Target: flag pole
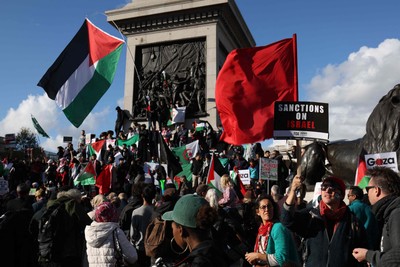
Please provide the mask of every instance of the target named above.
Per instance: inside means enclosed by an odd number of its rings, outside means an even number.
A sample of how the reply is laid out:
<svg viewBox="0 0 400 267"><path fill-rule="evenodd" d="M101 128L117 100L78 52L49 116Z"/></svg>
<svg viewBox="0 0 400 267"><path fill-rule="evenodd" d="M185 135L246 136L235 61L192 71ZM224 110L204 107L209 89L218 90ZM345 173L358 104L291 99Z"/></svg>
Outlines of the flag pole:
<svg viewBox="0 0 400 267"><path fill-rule="evenodd" d="M293 34L293 50L294 68L294 84L296 91L296 100L297 102L299 97L298 92L298 68L297 51L297 35L295 34Z"/></svg>
<svg viewBox="0 0 400 267"><path fill-rule="evenodd" d="M298 67L297 48L297 37L296 33L294 33L292 39L293 37L293 50L294 68L294 84L296 91L296 100L297 102L299 98L298 87ZM301 176L301 147L302 143L301 140L296 140L296 150L295 152L297 160L297 175L300 176Z"/></svg>

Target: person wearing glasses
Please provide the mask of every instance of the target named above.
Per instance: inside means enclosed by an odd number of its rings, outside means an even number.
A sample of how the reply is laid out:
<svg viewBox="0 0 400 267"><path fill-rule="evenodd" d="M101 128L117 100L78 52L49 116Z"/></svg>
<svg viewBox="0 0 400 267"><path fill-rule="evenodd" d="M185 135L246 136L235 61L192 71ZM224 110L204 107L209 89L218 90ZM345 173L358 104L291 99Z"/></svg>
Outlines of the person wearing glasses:
<svg viewBox="0 0 400 267"><path fill-rule="evenodd" d="M371 207L367 204L363 202L364 193L362 189L358 186L350 186L347 196L349 203L348 207L354 214L357 218L363 225L366 230L369 246L368 248L373 249L378 249L379 247L378 225L374 214L372 212Z"/></svg>
<svg viewBox="0 0 400 267"><path fill-rule="evenodd" d="M351 212L343 200L345 196L346 187L342 179L331 176L324 179L321 185L321 199L317 207L309 206L300 210L296 208L295 201L297 192L302 185L302 180L300 176L296 175L293 179L286 201L283 205L281 217L281 222L292 231L299 236L303 238L301 245L303 266L333 266L342 267L365 266L365 264L357 262L352 256L352 252L354 248L367 245L365 230L363 226Z"/></svg>
<svg viewBox="0 0 400 267"><path fill-rule="evenodd" d="M262 194L256 201L255 208L256 206L256 213L261 221L255 243L254 252L246 253L245 258L251 264L255 266L300 266L300 262L298 257L297 250L292 234L288 229L279 222L279 209L277 204L270 195Z"/></svg>
<svg viewBox="0 0 400 267"><path fill-rule="evenodd" d="M353 255L358 261L362 262L367 261L373 266L400 266L400 192L400 178L398 174L390 168L384 167L375 167L367 172L370 177L370 180L366 189L368 196L368 198L372 206L372 210L376 217L378 223L379 233L381 237L379 250L368 250L364 247L359 247L353 250Z"/></svg>

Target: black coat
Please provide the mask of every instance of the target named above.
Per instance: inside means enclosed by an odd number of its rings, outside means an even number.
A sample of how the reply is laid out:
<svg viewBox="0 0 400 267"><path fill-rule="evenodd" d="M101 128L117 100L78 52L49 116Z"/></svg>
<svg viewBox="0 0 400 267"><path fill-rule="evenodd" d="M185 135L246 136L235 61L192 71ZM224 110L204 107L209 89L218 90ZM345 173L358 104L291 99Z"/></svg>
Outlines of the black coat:
<svg viewBox="0 0 400 267"><path fill-rule="evenodd" d="M224 253L220 249L215 246L211 240L207 240L209 241L204 241L200 244L194 249L193 249L189 255L185 260L180 266L201 267L224 267L229 265L226 259L223 257Z"/></svg>
<svg viewBox="0 0 400 267"><path fill-rule="evenodd" d="M304 266L338 266L342 267L365 266L365 264L356 261L352 254L354 248L364 247L368 246L365 229L357 220L354 214L347 208L345 214L339 222L331 239L328 238L328 232L325 225L325 219L321 215L318 208L308 207L302 210L296 211L291 210L285 203L281 212L281 222L292 231L305 239L303 246L303 255Z"/></svg>

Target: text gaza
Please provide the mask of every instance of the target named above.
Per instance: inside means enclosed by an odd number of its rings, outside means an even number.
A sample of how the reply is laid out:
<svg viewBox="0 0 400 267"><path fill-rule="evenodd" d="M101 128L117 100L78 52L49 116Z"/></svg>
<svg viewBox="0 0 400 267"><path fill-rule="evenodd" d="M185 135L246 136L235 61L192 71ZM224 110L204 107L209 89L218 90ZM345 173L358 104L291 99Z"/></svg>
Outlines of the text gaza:
<svg viewBox="0 0 400 267"><path fill-rule="evenodd" d="M367 164L370 166L377 165L382 165L393 164L395 163L395 159L393 158L380 158L376 159L370 158L367 160Z"/></svg>

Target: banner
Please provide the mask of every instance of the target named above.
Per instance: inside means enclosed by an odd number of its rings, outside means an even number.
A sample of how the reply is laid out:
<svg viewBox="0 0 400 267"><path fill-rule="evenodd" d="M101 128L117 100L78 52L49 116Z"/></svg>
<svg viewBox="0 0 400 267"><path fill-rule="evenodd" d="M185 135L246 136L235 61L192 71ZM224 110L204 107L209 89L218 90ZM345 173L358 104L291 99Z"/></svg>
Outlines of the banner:
<svg viewBox="0 0 400 267"><path fill-rule="evenodd" d="M266 180L277 181L278 179L278 161L273 159L264 158L260 158L260 177L262 180Z"/></svg>
<svg viewBox="0 0 400 267"><path fill-rule="evenodd" d="M313 140L328 141L329 137L329 119L328 104L326 103L310 102L275 102L274 123L274 139L308 139Z"/></svg>
<svg viewBox="0 0 400 267"><path fill-rule="evenodd" d="M365 155L365 160L367 169L372 169L372 168L377 166L382 167L386 167L390 168L396 172L397 173L398 172L397 157L396 152L386 152L388 153L383 153L371 154Z"/></svg>

